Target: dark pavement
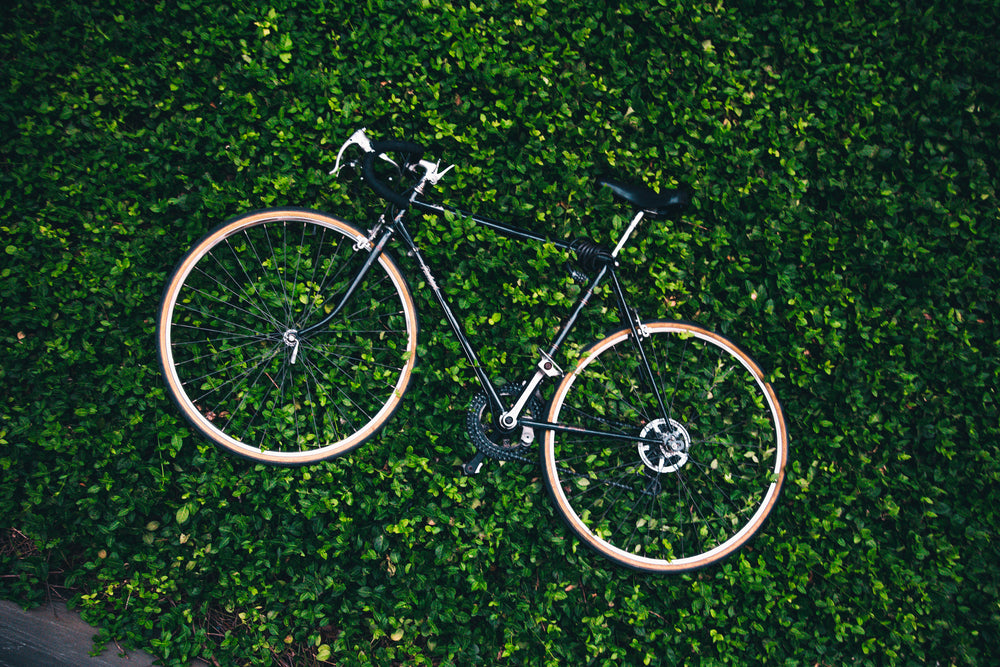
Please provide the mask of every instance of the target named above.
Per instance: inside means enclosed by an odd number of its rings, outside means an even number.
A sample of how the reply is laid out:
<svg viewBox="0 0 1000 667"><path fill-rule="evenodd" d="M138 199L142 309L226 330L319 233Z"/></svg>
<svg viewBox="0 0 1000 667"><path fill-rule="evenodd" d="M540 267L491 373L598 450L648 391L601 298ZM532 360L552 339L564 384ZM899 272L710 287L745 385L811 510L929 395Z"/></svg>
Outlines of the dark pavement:
<svg viewBox="0 0 1000 667"><path fill-rule="evenodd" d="M142 652L131 651L125 656L120 656L118 648L112 643L98 656L90 656L94 637L99 630L86 624L77 613L68 610L64 604L56 603L26 612L14 602L0 600L0 667L152 667L154 660L152 656Z"/></svg>

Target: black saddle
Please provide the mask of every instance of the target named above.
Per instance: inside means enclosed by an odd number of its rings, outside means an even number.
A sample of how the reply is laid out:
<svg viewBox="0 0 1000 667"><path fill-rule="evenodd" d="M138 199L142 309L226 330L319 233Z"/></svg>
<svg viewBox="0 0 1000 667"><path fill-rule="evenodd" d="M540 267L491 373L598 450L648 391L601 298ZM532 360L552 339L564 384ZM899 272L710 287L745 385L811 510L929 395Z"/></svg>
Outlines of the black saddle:
<svg viewBox="0 0 1000 667"><path fill-rule="evenodd" d="M690 201L688 191L681 189L666 189L661 192L657 193L645 185L625 183L609 177L602 176L597 179L597 185L604 187L608 187L616 197L629 203L654 218L676 218Z"/></svg>

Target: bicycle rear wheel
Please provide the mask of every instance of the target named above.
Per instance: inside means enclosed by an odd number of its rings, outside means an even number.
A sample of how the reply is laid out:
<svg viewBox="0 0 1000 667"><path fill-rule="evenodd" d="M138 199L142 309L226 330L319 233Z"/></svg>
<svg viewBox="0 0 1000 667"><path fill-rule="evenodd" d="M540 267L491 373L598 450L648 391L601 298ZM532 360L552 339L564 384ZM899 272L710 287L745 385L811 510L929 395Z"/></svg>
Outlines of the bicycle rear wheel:
<svg viewBox="0 0 1000 667"><path fill-rule="evenodd" d="M338 219L313 211L285 209L260 211L230 219L206 235L182 258L165 287L158 318L158 353L168 392L192 426L220 447L260 462L289 465L312 463L346 453L373 436L399 406L415 364L417 317L412 295L396 263L383 252L340 314L326 326L305 336L297 333L322 320L336 305L368 255L365 233Z"/></svg>
<svg viewBox="0 0 1000 667"><path fill-rule="evenodd" d="M731 341L697 326L679 322L646 322L641 342L663 401L662 410L629 330L620 331L594 344L555 390L547 420L578 431L546 430L543 445L543 467L547 486L559 513L584 543L615 562L645 572L674 572L700 568L731 555L756 533L775 504L783 479L788 454L787 435L780 405L757 365Z"/></svg>

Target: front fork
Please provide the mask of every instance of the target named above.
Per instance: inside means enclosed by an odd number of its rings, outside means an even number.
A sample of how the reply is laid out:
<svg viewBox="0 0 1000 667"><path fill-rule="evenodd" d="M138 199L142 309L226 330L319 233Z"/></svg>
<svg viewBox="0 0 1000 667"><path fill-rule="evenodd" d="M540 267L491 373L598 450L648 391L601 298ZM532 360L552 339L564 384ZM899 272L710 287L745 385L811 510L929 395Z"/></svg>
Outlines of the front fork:
<svg viewBox="0 0 1000 667"><path fill-rule="evenodd" d="M365 262L355 276L341 298L340 302L320 321L294 334L299 339L303 339L314 331L325 328L341 311L353 295L373 265L379 258L386 245L393 235L395 230L395 224L401 220L403 212L399 212L392 224L382 232L374 246L370 245L381 227L381 221L369 236L373 237L357 243L355 250L366 248L370 251Z"/></svg>

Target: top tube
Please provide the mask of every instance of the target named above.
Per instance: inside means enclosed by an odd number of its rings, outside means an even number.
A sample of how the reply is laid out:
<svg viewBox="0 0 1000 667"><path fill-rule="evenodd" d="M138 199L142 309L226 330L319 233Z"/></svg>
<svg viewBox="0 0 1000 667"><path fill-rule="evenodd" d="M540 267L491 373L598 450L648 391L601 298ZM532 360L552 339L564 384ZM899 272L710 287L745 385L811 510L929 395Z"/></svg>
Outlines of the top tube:
<svg viewBox="0 0 1000 667"><path fill-rule="evenodd" d="M493 230L505 236L519 240L534 241L553 244L557 248L565 250L572 250L572 244L561 241L554 240L521 227L504 223L488 218L483 217L449 206L429 203L417 199L411 200L411 205L424 212L442 216L448 212L471 219L477 224Z"/></svg>

